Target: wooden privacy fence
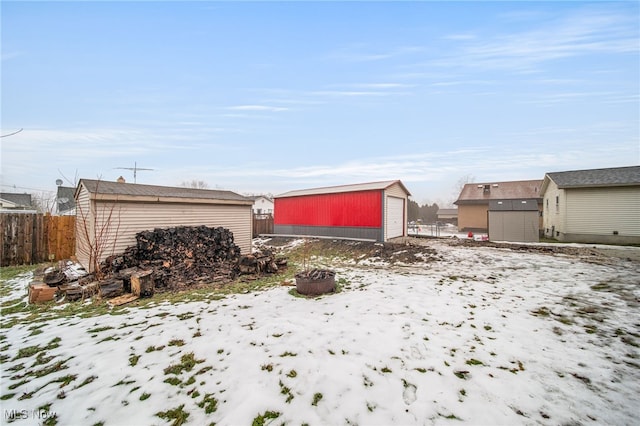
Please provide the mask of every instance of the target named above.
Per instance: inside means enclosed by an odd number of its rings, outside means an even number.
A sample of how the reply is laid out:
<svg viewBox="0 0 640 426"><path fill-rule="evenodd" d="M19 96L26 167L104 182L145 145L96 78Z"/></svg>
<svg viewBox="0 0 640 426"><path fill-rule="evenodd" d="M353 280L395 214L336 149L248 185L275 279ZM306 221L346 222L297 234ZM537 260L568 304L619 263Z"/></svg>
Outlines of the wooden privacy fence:
<svg viewBox="0 0 640 426"><path fill-rule="evenodd" d="M68 259L75 254L75 216L52 216L47 214L25 213L1 213L0 218L0 239L1 243L0 266L8 266L40 263L52 260Z"/></svg>
<svg viewBox="0 0 640 426"><path fill-rule="evenodd" d="M273 234L274 219L271 214L253 214L253 237L257 236L261 234Z"/></svg>

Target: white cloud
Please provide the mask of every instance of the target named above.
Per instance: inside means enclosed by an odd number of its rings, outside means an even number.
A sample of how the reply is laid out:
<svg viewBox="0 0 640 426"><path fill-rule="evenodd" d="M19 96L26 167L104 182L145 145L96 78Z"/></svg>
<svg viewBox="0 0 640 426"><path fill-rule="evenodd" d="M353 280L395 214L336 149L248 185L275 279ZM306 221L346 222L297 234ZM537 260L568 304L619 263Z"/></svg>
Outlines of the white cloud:
<svg viewBox="0 0 640 426"><path fill-rule="evenodd" d="M287 111L289 108L264 105L240 105L228 107L229 110L240 111L248 111L269 112L276 112Z"/></svg>
<svg viewBox="0 0 640 426"><path fill-rule="evenodd" d="M551 23L544 28L507 34L499 34L489 39L474 39L449 56L434 60L431 64L446 67L468 67L484 69L511 69L525 71L531 71L544 62L563 58L602 53L615 54L638 53L637 26L631 17L600 10L586 10Z"/></svg>

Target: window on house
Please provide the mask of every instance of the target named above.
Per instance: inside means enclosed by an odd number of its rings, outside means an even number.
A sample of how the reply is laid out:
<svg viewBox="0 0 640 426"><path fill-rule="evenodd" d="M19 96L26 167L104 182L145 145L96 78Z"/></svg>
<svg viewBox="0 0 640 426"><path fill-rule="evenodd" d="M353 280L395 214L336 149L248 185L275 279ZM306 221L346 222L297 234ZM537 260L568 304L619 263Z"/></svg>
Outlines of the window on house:
<svg viewBox="0 0 640 426"><path fill-rule="evenodd" d="M559 211L559 196L557 196L555 197L555 201L556 213L560 212Z"/></svg>

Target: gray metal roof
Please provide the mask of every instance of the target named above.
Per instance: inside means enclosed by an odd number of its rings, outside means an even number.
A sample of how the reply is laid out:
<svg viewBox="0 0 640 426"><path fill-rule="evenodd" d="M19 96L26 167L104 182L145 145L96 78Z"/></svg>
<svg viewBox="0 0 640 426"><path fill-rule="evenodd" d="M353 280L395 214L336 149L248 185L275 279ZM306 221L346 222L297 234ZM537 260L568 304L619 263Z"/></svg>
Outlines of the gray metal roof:
<svg viewBox="0 0 640 426"><path fill-rule="evenodd" d="M538 203L537 199L529 199L527 200L524 199L520 200L493 200L489 202L489 211L538 211Z"/></svg>
<svg viewBox="0 0 640 426"><path fill-rule="evenodd" d="M76 195L78 190L83 185L90 193L118 195L164 197L177 198L206 199L232 201L242 201L251 204L252 200L231 191L199 189L184 187L173 187L149 185L125 183L97 180L81 179L76 190Z"/></svg>
<svg viewBox="0 0 640 426"><path fill-rule="evenodd" d="M640 166L597 169L557 172L547 173L547 175L560 188L600 187L621 186L629 186L640 185Z"/></svg>
<svg viewBox="0 0 640 426"><path fill-rule="evenodd" d="M325 194L362 191L375 190L384 190L397 183L409 195L411 195L404 185L400 180L392 180L386 181L365 183L317 188L290 191L276 196L274 198L292 197L296 196Z"/></svg>

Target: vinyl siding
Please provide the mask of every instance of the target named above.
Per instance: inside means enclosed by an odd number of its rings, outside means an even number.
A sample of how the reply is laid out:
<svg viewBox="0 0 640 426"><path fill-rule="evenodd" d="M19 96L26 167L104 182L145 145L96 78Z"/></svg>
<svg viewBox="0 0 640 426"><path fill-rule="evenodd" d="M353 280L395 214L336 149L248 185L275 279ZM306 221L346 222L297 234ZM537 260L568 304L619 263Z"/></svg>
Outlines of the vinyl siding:
<svg viewBox="0 0 640 426"><path fill-rule="evenodd" d="M544 195L543 202L543 226L546 236L555 238L557 235L552 235L552 228L554 232L566 233L566 219L567 203L565 195L565 190L559 189L556 183L551 180L549 183ZM556 196L558 200L556 204Z"/></svg>
<svg viewBox="0 0 640 426"><path fill-rule="evenodd" d="M89 243L87 240L90 235L93 235L93 222L90 218L92 214L88 191L83 187L81 187L76 202L76 256L79 262L88 270L90 270L89 263ZM85 219L88 222L85 224Z"/></svg>
<svg viewBox="0 0 640 426"><path fill-rule="evenodd" d="M567 224L565 232L569 234L585 234L612 235L615 230L621 236L640 236L640 187L618 187L614 188L566 189Z"/></svg>
<svg viewBox="0 0 640 426"><path fill-rule="evenodd" d="M106 245L101 261L108 256L123 252L127 247L136 245L135 235L141 231L159 228L167 228L179 226L199 226L203 225L213 227L221 226L230 230L234 236L234 241L241 249L241 253L251 253L252 227L252 213L250 205L233 205L166 203L156 204L129 202L97 202L97 209L98 213L95 217L96 229L107 229L107 240L114 243ZM111 222L111 226L104 226L107 222Z"/></svg>

